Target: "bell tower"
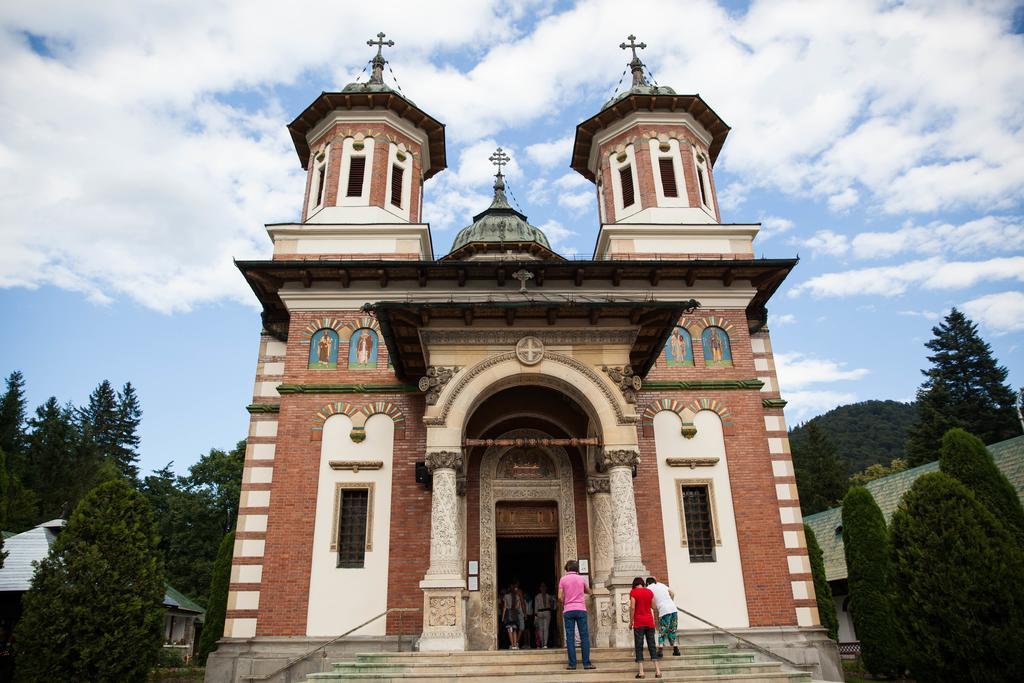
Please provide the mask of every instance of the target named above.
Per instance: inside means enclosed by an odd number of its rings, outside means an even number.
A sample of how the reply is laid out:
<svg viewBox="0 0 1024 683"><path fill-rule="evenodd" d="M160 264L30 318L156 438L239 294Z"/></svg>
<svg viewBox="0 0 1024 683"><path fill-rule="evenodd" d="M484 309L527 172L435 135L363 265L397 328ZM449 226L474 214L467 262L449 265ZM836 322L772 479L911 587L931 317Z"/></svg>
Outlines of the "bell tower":
<svg viewBox="0 0 1024 683"><path fill-rule="evenodd" d="M653 83L638 52L648 46L631 35L619 47L632 53L628 65L632 75L631 87L606 102L601 111L577 126L571 167L596 184L601 225L596 258L624 258L726 256L752 256L751 244L758 227L722 224L715 186L713 168L730 128L699 95L679 95L671 88Z"/></svg>
<svg viewBox="0 0 1024 683"><path fill-rule="evenodd" d="M324 92L287 126L302 167L307 173L301 220L298 224L267 226L275 245L275 259L313 256L422 259L433 258L429 230L422 221L423 183L446 167L444 125L417 107L410 99L384 82L384 48L395 44L380 33L366 44L378 49L370 61L371 71L368 81L349 83L339 92Z"/></svg>

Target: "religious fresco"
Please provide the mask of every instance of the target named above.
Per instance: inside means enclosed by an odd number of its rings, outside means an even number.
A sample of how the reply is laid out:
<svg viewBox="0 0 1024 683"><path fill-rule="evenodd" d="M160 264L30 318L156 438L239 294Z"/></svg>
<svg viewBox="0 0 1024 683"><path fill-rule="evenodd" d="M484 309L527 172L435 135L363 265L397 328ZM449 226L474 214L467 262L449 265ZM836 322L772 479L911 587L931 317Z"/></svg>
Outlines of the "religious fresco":
<svg viewBox="0 0 1024 683"><path fill-rule="evenodd" d="M694 366L694 361L692 347L692 340L688 331L680 326L676 326L672 331L664 347L664 353L667 367L673 367Z"/></svg>
<svg viewBox="0 0 1024 683"><path fill-rule="evenodd" d="M339 336L334 329L320 329L310 337L310 348L308 369L336 369L338 360Z"/></svg>
<svg viewBox="0 0 1024 683"><path fill-rule="evenodd" d="M349 342L349 349L348 368L353 370L364 369L373 369L377 368L378 346L378 336L373 330L366 328L361 328L354 331Z"/></svg>
<svg viewBox="0 0 1024 683"><path fill-rule="evenodd" d="M707 327L702 334L702 343L704 351L705 367L732 367L732 362L730 344L728 334L722 329L718 327Z"/></svg>

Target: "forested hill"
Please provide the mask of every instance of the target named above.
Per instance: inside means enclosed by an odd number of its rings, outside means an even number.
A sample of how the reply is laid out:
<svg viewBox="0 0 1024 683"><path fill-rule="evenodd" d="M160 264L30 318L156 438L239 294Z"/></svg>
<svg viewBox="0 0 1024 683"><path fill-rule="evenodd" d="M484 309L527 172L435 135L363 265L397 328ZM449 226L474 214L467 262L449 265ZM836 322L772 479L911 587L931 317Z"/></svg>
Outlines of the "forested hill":
<svg viewBox="0 0 1024 683"><path fill-rule="evenodd" d="M807 424L814 422L823 430L828 438L837 449L838 456L847 464L849 474L854 474L873 464L888 464L895 458L903 458L907 432L917 418L916 404L893 401L870 400L838 407L791 430L789 439L795 443L801 440Z"/></svg>

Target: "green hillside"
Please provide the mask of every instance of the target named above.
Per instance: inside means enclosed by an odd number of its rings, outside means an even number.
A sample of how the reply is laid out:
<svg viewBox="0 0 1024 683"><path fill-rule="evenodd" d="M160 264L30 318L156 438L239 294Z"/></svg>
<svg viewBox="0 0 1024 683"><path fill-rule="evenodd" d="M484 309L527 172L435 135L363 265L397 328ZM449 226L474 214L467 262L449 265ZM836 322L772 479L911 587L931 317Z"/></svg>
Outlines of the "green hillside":
<svg viewBox="0 0 1024 683"><path fill-rule="evenodd" d="M792 429L790 435L791 442L796 443L802 440L806 426L811 422L817 423L837 449L839 457L848 465L848 474L853 474L873 464L888 464L895 458L903 458L907 431L917 418L916 404L887 400L870 400L863 402L840 406Z"/></svg>

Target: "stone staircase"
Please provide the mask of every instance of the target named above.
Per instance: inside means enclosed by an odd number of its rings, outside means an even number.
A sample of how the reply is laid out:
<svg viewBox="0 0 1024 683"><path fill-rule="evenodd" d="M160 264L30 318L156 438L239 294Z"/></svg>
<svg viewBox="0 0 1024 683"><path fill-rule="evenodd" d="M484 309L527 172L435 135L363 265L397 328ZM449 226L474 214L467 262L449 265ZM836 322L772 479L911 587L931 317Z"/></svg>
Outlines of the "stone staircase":
<svg viewBox="0 0 1024 683"><path fill-rule="evenodd" d="M423 653L372 653L356 655L355 660L335 663L331 672L309 674L306 680L312 682L347 681L414 681L422 683L499 681L503 683L524 683L530 681L582 682L589 683L636 680L632 649L592 649L592 661L597 670L583 670L581 662L575 671L567 671L565 649L482 652ZM752 651L733 649L726 645L696 645L682 647L682 656L674 657L669 649L661 663L665 681L684 681L784 683L811 683L810 673L788 670L776 661L759 661ZM654 680L654 668L645 653L645 678Z"/></svg>

